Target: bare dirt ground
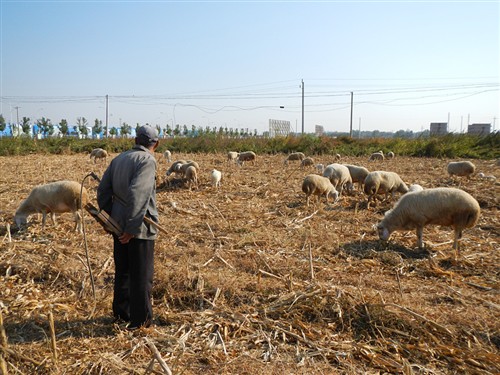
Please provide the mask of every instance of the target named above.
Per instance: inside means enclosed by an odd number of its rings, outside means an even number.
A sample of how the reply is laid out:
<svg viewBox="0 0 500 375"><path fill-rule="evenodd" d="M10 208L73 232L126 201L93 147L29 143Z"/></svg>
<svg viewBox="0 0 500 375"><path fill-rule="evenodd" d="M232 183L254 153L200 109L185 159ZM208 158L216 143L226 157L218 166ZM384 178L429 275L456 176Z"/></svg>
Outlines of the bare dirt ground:
<svg viewBox="0 0 500 375"><path fill-rule="evenodd" d="M160 155L157 183L160 221L170 235L160 234L156 244L154 299L155 325L132 333L112 324L111 307L113 278L112 239L86 212L85 219L86 239L97 297L93 298L83 237L73 231L72 214L62 214L56 229L49 220L45 231L41 232L41 218L34 215L28 228L18 232L12 225L10 242L7 228L17 207L35 185L65 179L80 181L91 169L101 176L106 164L90 162L88 155L1 157L2 173L0 180L0 304L5 332L1 342L2 366L10 374L165 374L157 358L163 359L174 374L370 374L393 373L416 374L500 374L500 308L499 289L500 183L473 178L459 186L477 198L483 211L476 227L464 231L461 254L457 257L451 248L453 237L451 228L425 227L426 253L417 250L415 232L397 232L388 243L380 242L373 228L393 202L383 202L366 210L366 198L361 194L344 197L336 204L324 202L307 207L301 188L302 178L315 170L301 170L296 163L284 168L284 155L259 156L257 162L239 167L226 163L225 155L173 154L173 160L188 158L200 163L200 187L191 191L174 182L169 188L164 181L168 164ZM347 158L341 162L363 165L372 170L390 170L399 173L405 182L430 187L459 185L444 172L449 160L398 157L387 162L368 162L366 158ZM479 172L500 176L500 169L491 161L474 161ZM213 167L223 171L222 186L217 190L209 185L209 175ZM89 179L85 183L95 204L95 182ZM316 157L316 162L333 163L328 157Z"/></svg>

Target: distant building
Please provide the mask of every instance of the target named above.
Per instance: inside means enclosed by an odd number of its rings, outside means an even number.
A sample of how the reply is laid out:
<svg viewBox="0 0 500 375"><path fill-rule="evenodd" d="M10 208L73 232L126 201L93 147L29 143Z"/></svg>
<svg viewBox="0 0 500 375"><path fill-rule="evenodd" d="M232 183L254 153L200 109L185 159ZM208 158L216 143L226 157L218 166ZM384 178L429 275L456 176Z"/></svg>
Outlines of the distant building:
<svg viewBox="0 0 500 375"><path fill-rule="evenodd" d="M320 125L315 125L315 135L319 137L319 136L323 136L324 132L324 127Z"/></svg>
<svg viewBox="0 0 500 375"><path fill-rule="evenodd" d="M430 126L430 136L435 136L444 135L448 134L448 123L431 123Z"/></svg>
<svg viewBox="0 0 500 375"><path fill-rule="evenodd" d="M468 125L468 134L475 135L485 135L490 134L491 130L491 124L487 123L476 123L474 124Z"/></svg>

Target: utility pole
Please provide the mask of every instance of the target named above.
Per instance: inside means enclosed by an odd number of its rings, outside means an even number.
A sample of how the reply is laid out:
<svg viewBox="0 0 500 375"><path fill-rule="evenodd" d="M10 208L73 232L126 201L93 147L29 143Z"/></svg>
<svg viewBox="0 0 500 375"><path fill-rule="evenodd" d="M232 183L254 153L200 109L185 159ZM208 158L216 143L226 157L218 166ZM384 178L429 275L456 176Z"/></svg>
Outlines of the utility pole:
<svg viewBox="0 0 500 375"><path fill-rule="evenodd" d="M301 82L302 94L302 136L304 133L304 83L303 78Z"/></svg>
<svg viewBox="0 0 500 375"><path fill-rule="evenodd" d="M350 120L350 138L352 138L353 128L352 129L353 112L353 92L351 92L351 103Z"/></svg>
<svg viewBox="0 0 500 375"><path fill-rule="evenodd" d="M108 95L106 95L106 102L105 109L106 107L105 114L105 136L107 139L108 135Z"/></svg>
<svg viewBox="0 0 500 375"><path fill-rule="evenodd" d="M361 137L361 116L359 119L359 126L358 135L358 139L362 138Z"/></svg>
<svg viewBox="0 0 500 375"><path fill-rule="evenodd" d="M13 108L17 109L16 110L16 119L17 117L16 126L18 135L20 134L19 121L19 108L21 107L17 106Z"/></svg>

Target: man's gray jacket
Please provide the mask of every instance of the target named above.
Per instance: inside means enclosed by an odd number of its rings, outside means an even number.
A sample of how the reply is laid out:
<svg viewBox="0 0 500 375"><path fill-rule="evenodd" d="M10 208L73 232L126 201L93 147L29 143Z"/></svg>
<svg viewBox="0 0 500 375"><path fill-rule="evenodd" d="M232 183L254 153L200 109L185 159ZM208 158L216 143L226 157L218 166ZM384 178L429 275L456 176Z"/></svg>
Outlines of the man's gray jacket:
<svg viewBox="0 0 500 375"><path fill-rule="evenodd" d="M129 233L139 239L154 240L157 235L157 229L153 226L143 222L145 216L158 223L158 215L156 203L156 160L153 154L146 148L140 145L135 145L132 149L122 153L113 159L104 174L97 190L97 201L100 208L112 216L119 224L125 233Z"/></svg>

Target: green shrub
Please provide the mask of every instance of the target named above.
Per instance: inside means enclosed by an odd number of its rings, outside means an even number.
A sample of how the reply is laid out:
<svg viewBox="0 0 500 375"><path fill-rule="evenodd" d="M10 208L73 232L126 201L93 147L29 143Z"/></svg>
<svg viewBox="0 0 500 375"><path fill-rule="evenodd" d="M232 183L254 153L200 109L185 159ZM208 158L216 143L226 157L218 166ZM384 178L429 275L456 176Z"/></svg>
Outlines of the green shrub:
<svg viewBox="0 0 500 375"><path fill-rule="evenodd" d="M217 134L212 134L194 137L181 137L161 139L158 151L162 152L167 149L173 152L198 153L224 153L228 151L253 151L259 154L269 154L299 152L303 152L307 155L333 155L338 153L344 156L368 156L372 153L381 150L385 153L392 151L397 155L405 156L447 158L471 158L494 159L500 158L500 134L496 133L483 137L451 134L441 137L423 137L415 139L392 138L354 139L344 136L337 138L323 136L317 137L313 135L266 138L258 137L230 138ZM76 153L89 153L94 148L99 147L113 153L118 153L131 148L134 140L130 138L102 139L80 139L72 137L52 138L37 140L26 137L1 137L0 142L0 156L23 155L34 153L67 154Z"/></svg>

